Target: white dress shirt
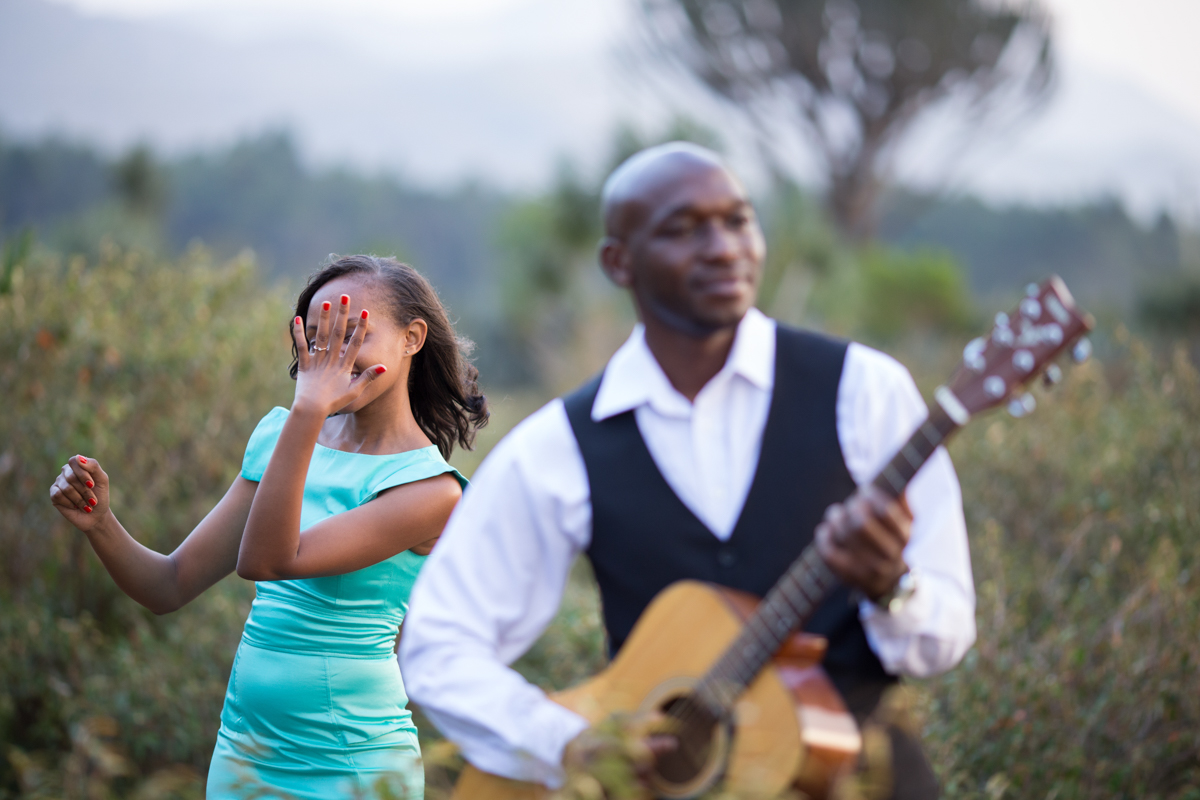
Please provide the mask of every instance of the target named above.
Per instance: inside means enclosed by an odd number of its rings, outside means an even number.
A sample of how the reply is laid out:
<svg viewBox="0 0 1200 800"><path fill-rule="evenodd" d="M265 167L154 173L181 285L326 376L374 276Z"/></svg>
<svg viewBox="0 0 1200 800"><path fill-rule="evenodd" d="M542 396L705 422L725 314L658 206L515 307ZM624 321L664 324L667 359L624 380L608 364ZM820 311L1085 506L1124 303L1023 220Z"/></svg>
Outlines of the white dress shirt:
<svg viewBox="0 0 1200 800"><path fill-rule="evenodd" d="M592 516L586 468L561 400L556 399L523 421L499 443L480 466L416 583L399 651L407 693L474 766L499 775L557 786L562 782L561 758L564 746L588 725L582 718L552 701L507 666L532 646L556 613L573 560L590 545ZM683 502L718 538L726 541L733 531L753 481L774 384L775 322L752 308L740 324L727 364L691 402L674 389L648 348L640 325L610 360L591 410L598 421L631 410L654 463ZM863 602L860 614L869 643L889 673L924 677L953 667L975 641L974 593L959 484L948 455L939 449L911 482L906 493L915 520L904 560L921 575L917 591L896 615ZM858 485L868 483L926 417L927 409L908 372L892 358L862 345L850 344L839 383L836 410L838 437L849 473Z"/></svg>

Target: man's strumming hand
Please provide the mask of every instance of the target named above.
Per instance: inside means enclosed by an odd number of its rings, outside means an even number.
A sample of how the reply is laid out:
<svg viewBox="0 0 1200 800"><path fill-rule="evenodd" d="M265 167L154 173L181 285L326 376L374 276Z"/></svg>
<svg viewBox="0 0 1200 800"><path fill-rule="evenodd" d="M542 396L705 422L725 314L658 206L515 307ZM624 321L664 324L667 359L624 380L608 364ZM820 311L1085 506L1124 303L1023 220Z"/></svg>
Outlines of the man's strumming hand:
<svg viewBox="0 0 1200 800"><path fill-rule="evenodd" d="M627 798L649 796L649 778L659 757L676 749L677 741L674 736L661 733L662 715L615 715L584 731L567 744L562 758L568 781L559 794L565 798L586 797Z"/></svg>

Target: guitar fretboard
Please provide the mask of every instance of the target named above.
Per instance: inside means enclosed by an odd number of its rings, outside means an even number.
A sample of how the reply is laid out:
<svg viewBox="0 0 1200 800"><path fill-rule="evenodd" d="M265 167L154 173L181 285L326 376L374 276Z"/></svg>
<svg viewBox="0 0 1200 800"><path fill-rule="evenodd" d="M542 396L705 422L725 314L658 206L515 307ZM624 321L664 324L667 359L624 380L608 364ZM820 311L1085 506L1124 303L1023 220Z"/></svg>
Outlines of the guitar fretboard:
<svg viewBox="0 0 1200 800"><path fill-rule="evenodd" d="M822 558L814 542L809 544L769 592L746 623L740 635L696 686L695 697L717 719L727 719L736 701L785 641L809 619L819 605L837 585L838 580ZM892 498L899 498L912 478L938 447L959 427L940 406L934 404L931 414L871 483Z"/></svg>

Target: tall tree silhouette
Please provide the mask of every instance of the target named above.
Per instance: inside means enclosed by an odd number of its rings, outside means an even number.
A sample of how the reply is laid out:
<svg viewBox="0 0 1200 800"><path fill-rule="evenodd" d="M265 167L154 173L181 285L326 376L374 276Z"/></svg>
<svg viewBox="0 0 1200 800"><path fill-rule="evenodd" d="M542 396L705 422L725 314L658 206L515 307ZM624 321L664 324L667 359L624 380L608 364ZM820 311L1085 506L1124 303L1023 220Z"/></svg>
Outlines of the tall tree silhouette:
<svg viewBox="0 0 1200 800"><path fill-rule="evenodd" d="M149 217L159 214L165 205L167 192L165 182L165 177L148 146L139 145L134 148L114 166L113 175L116 192L127 209L136 214Z"/></svg>
<svg viewBox="0 0 1200 800"><path fill-rule="evenodd" d="M871 233L872 211L896 144L916 119L941 101L950 101L966 122L979 123L1007 101L1037 99L1047 90L1053 70L1049 18L1030 0L1021 4L989 0L641 0L652 42L716 93L747 112L758 127L766 153L778 167L777 143L784 126L799 127L820 155L827 178L827 207L840 229L855 239Z"/></svg>

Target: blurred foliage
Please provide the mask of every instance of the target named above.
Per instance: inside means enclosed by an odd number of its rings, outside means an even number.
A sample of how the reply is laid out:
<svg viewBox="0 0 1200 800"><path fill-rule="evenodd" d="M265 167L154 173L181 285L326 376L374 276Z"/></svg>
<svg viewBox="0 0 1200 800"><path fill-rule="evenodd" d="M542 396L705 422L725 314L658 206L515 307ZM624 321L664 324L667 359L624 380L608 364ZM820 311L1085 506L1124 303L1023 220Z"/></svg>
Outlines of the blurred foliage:
<svg viewBox="0 0 1200 800"><path fill-rule="evenodd" d="M834 266L835 252L839 244L838 237L812 194L793 182L777 180L758 214L768 240L768 250L759 297L761 304L769 308L779 293L789 271L799 268L819 278L828 276Z"/></svg>
<svg viewBox="0 0 1200 800"><path fill-rule="evenodd" d="M631 126L620 127L614 134L609 156L598 174L586 176L570 161L560 162L553 185L546 194L511 204L499 222L496 242L503 257L501 273L501 311L508 333L514 334L521 350L528 354L530 366L525 377L552 391L564 390L599 368L619 343L634 320L628 301L610 284L597 265L596 249L602 237L601 194L605 177L628 157L649 146L670 141L689 141L719 149L719 138L710 130L682 116L651 135Z"/></svg>
<svg viewBox="0 0 1200 800"><path fill-rule="evenodd" d="M881 199L879 235L883 241L906 248L934 247L954 253L965 265L971 289L978 296L991 298L1052 273L1060 274L1080 301L1132 311L1139 290L1145 283L1176 278L1187 261L1180 244L1186 234L1165 214L1149 225L1133 219L1116 200L1102 200L1069 208L994 207L974 198L946 198L892 189Z"/></svg>
<svg viewBox="0 0 1200 800"><path fill-rule="evenodd" d="M54 137L28 143L9 140L0 135L0 235L7 235L20 227L33 226L44 229L101 203L108 199L111 191L109 168L105 158L95 148L66 142Z"/></svg>
<svg viewBox="0 0 1200 800"><path fill-rule="evenodd" d="M1144 290L1139 298L1138 315L1141 322L1149 328L1170 333L1200 335L1200 274L1193 272L1183 272L1172 279L1160 280Z"/></svg>
<svg viewBox="0 0 1200 800"><path fill-rule="evenodd" d="M140 147L116 158L54 139L23 142L0 137L0 236L12 244L23 230L32 230L45 248L95 261L106 238L124 249L176 258L199 240L224 259L249 248L267 273L296 285L332 252L372 252L408 258L434 281L465 334L478 342L477 359L489 387L563 389L601 365L633 315L596 268L595 246L599 237L598 194L607 170L642 147L668 140L690 140L720 151L724 145L712 131L684 117L649 131L626 125L614 131L607 158L592 172L564 160L547 191L523 197L472 184L436 191L414 187L399 177L362 175L305 164L288 134L267 133L219 150L166 159ZM1148 227L1132 219L1117 203L1108 201L1072 208L992 207L972 198L925 196L891 188L878 205L879 241L912 252L933 248L951 253L961 264L972 293L989 298L1053 271L1062 275L1085 302L1131 312L1143 284L1175 280L1184 262L1179 241L1188 235L1165 216ZM815 298L820 283L830 287L857 270L843 268L859 257L841 241L817 193L776 176L755 198L770 244L760 297L763 308L789 322L828 319L840 333L853 331L862 310L848 302L844 318L826 317L830 297Z"/></svg>
<svg viewBox="0 0 1200 800"><path fill-rule="evenodd" d="M287 133L269 132L218 150L162 160L143 145L111 160L93 149L52 139L22 143L0 137L0 237L26 226L37 228L39 239L65 254L84 253L104 235L121 242L120 230L131 222L114 212L153 223L158 230L158 247L164 255L178 256L199 239L221 257L232 257L250 247L267 274L300 279L315 271L330 253L369 252L410 256L457 303L465 302L486 285L493 266L492 231L506 198L476 183L441 192L413 187L400 179L386 176L367 177L336 169L316 169L303 162L292 139ZM98 209L108 209L104 221L93 220Z"/></svg>
<svg viewBox="0 0 1200 800"><path fill-rule="evenodd" d="M81 452L98 458L113 479L113 507L132 534L149 546L168 553L210 509L236 475L246 439L263 412L288 398L287 305L282 297L261 287L251 262L216 263L200 249L173 263L109 248L97 263L36 253L12 270L11 291L0 295L0 392L7 403L0 427L0 648L0 798L16 795L19 776L29 796L46 796L80 764L98 758L85 744L111 741L130 772L112 772L113 785L123 793L166 766L181 764L202 775L206 771L233 654L252 595L250 584L231 577L178 613L158 619L123 596L98 563L82 535L65 523L48 503L48 487L69 455ZM100 796L67 788L63 797Z"/></svg>
<svg viewBox="0 0 1200 800"><path fill-rule="evenodd" d="M978 596L979 642L960 667L923 687L929 698L926 740L950 798L1200 798L1200 697L1195 690L1200 658L1200 570L1195 543L1200 523L1200 377L1181 346L1164 362L1118 328L1114 353L1077 369L1056 393L1042 395L1036 415L1019 421L998 415L965 430L950 448L962 480Z"/></svg>
<svg viewBox="0 0 1200 800"><path fill-rule="evenodd" d="M153 154L147 145L138 145L114 166L114 181L117 193L125 205L132 213L143 216L152 216L161 213L165 206L168 190L161 168L155 161Z"/></svg>
<svg viewBox="0 0 1200 800"><path fill-rule="evenodd" d="M861 324L867 338L885 341L916 332L961 333L970 329L973 318L970 298L961 268L949 254L925 250L908 253L871 246L862 255L864 302Z"/></svg>
<svg viewBox="0 0 1200 800"><path fill-rule="evenodd" d="M32 250L34 238L33 231L27 228L5 243L0 251L0 294L6 294L11 293L17 268L23 265L28 258Z"/></svg>
<svg viewBox="0 0 1200 800"><path fill-rule="evenodd" d="M877 346L887 346L921 337L936 346L947 335L960 337L977 327L978 316L962 265L948 251L926 248L910 250L878 245L848 244L828 232L821 238L817 227L816 245L807 257L799 259L793 270L808 278L806 292L794 297L785 292L765 293L760 306L774 317L796 324L819 327L831 333ZM764 284L772 277L769 270L764 275Z"/></svg>

